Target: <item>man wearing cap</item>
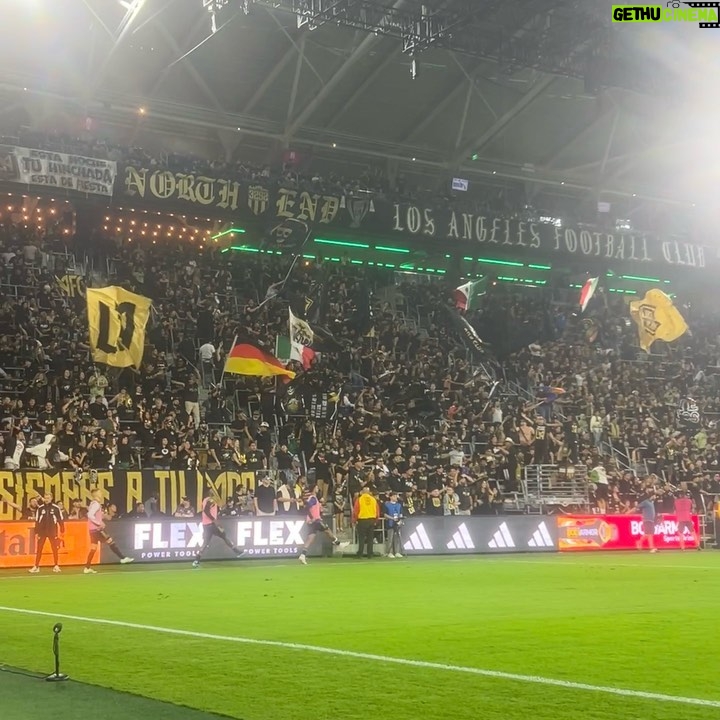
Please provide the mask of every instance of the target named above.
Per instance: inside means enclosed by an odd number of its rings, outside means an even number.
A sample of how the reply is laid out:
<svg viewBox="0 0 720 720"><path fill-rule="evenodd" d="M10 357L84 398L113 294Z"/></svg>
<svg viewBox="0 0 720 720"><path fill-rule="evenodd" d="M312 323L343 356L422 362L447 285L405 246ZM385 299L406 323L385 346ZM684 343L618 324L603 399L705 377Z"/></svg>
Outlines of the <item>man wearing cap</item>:
<svg viewBox="0 0 720 720"><path fill-rule="evenodd" d="M365 549L368 558L372 558L374 554L373 548L374 532L376 523L380 516L380 507L378 501L370 492L370 487L364 486L361 491L353 506L353 524L356 525L358 541L358 549L356 557L361 558Z"/></svg>

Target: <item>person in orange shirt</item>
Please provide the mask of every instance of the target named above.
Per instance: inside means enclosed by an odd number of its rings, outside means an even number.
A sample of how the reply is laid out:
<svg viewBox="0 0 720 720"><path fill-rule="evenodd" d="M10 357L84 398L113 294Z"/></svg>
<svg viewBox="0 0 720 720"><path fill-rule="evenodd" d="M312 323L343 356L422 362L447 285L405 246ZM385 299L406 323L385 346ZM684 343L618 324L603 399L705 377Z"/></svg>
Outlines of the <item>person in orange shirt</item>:
<svg viewBox="0 0 720 720"><path fill-rule="evenodd" d="M366 549L368 559L374 556L373 546L374 532L377 520L380 518L380 505L376 498L370 493L370 488L365 486L355 501L353 508L352 522L356 526L358 541L358 549L356 557L361 558L363 555L363 550Z"/></svg>

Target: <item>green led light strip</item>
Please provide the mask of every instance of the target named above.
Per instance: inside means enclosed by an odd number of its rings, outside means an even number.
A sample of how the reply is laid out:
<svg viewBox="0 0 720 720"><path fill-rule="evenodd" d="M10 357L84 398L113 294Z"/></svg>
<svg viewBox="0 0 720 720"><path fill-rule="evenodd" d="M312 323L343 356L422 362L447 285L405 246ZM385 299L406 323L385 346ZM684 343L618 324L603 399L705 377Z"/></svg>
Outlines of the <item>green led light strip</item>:
<svg viewBox="0 0 720 720"><path fill-rule="evenodd" d="M265 250L248 246L232 246L220 251L224 254L230 251L282 255L281 251ZM408 262L399 267L400 270L410 272L422 272L429 273L446 274L446 270L442 269L416 267ZM393 264L370 261L365 262L357 259L351 259L350 263L356 265L365 265L395 269L398 267ZM327 257L327 261L339 263L342 261L339 257ZM303 254L302 257L309 260L316 260L315 256L310 254ZM544 284L546 281L527 281L536 284ZM334 243L336 241L329 241Z"/></svg>
<svg viewBox="0 0 720 720"><path fill-rule="evenodd" d="M375 246L374 250L381 251L399 253L406 254L410 254L411 251L409 249L389 247L385 246Z"/></svg>
<svg viewBox="0 0 720 720"><path fill-rule="evenodd" d="M318 244L332 245L337 246L351 247L363 249L368 249L371 247L367 244L350 242L348 241L340 241L317 238L313 241Z"/></svg>
<svg viewBox="0 0 720 720"><path fill-rule="evenodd" d="M515 267L524 267L523 263L502 260L483 258L474 258L465 256L463 260L472 262L475 261L483 263L499 265Z"/></svg>
<svg viewBox="0 0 720 720"><path fill-rule="evenodd" d="M551 266L547 265L528 264L528 268L532 269L545 270L552 270Z"/></svg>
<svg viewBox="0 0 720 720"><path fill-rule="evenodd" d="M510 276L497 276L497 280L508 282L513 282L536 286L541 286L546 285L547 281L543 280L535 280Z"/></svg>
<svg viewBox="0 0 720 720"><path fill-rule="evenodd" d="M646 282L661 282L661 280L657 278L639 276L625 275L621 275L619 278L627 280L632 280Z"/></svg>
<svg viewBox="0 0 720 720"><path fill-rule="evenodd" d="M228 234L232 234L236 233L243 234L247 231L241 228L232 228L222 232L212 237L213 241Z"/></svg>

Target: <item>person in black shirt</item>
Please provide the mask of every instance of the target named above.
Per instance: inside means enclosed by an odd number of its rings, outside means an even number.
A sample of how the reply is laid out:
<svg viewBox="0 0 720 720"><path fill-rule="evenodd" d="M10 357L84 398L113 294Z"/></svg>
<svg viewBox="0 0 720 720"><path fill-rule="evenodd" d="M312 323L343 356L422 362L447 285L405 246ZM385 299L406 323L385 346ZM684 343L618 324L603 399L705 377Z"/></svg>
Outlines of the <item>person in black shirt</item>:
<svg viewBox="0 0 720 720"><path fill-rule="evenodd" d="M197 428L200 424L199 390L196 376L193 372L188 378L185 384L182 392L182 396L184 403L185 412L194 419L194 426Z"/></svg>
<svg viewBox="0 0 720 720"><path fill-rule="evenodd" d="M442 467L438 466L435 473L429 474L427 482L427 490L430 492L436 490L440 491L445 487L446 479L444 471Z"/></svg>
<svg viewBox="0 0 720 720"><path fill-rule="evenodd" d="M455 491L458 497L458 515L470 515L472 507L472 494L469 486L468 485L468 476L462 475L456 488Z"/></svg>
<svg viewBox="0 0 720 720"><path fill-rule="evenodd" d="M287 478L293 478L294 456L289 452L286 444L282 444L279 450L275 448L274 454L279 472L283 481Z"/></svg>
<svg viewBox="0 0 720 720"><path fill-rule="evenodd" d="M265 470L265 456L262 451L258 450L256 442L250 442L249 449L245 455L245 469L249 471Z"/></svg>
<svg viewBox="0 0 720 720"><path fill-rule="evenodd" d="M579 459L578 452L578 427L574 416L570 416L564 423L563 428L563 434L565 446L568 454L568 459L571 464L577 464Z"/></svg>
<svg viewBox="0 0 720 720"><path fill-rule="evenodd" d="M256 486L254 496L254 507L256 516L273 516L277 514L278 505L275 488L271 485L269 476L266 473L261 480L260 484Z"/></svg>
<svg viewBox="0 0 720 720"><path fill-rule="evenodd" d="M262 454L263 460L263 469L266 465L266 461L270 454L272 447L272 439L268 423L263 421L260 425L258 432L255 437L255 442L256 446Z"/></svg>
<svg viewBox="0 0 720 720"><path fill-rule="evenodd" d="M37 540L37 546L34 566L28 571L32 574L40 573L40 565L42 554L46 541L50 544L53 556L53 573L61 572L59 565L59 545L62 541L65 527L61 508L54 503L53 494L46 493L38 506L34 517Z"/></svg>
<svg viewBox="0 0 720 720"><path fill-rule="evenodd" d="M433 489L428 496L425 508L426 514L430 516L443 516L443 499L438 489Z"/></svg>
<svg viewBox="0 0 720 720"><path fill-rule="evenodd" d="M315 471L315 477L319 492L321 501L325 501L329 497L331 482L331 472L330 465L326 457L324 450L317 449L310 459L311 464Z"/></svg>
<svg viewBox="0 0 720 720"><path fill-rule="evenodd" d="M102 439L98 437L93 437L87 445L87 449L88 459L91 467L98 469L107 469L110 467L111 455Z"/></svg>
<svg viewBox="0 0 720 720"><path fill-rule="evenodd" d="M549 430L545 423L544 419L539 418L535 430L535 438L533 446L533 463L538 465L547 464L550 460L550 435Z"/></svg>
<svg viewBox="0 0 720 720"><path fill-rule="evenodd" d="M39 430L45 434L53 433L58 414L54 410L52 402L47 402L43 410L39 414L37 424Z"/></svg>

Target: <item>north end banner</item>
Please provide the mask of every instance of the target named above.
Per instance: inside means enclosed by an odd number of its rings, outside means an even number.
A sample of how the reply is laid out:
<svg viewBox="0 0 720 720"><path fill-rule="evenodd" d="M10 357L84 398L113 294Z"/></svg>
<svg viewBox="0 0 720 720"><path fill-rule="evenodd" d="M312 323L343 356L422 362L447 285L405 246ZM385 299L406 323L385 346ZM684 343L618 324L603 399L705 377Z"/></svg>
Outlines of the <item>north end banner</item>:
<svg viewBox="0 0 720 720"><path fill-rule="evenodd" d="M104 502L115 503L119 515L125 515L133 511L137 503L146 501L153 492L158 492L159 511L172 516L183 497L188 497L193 508L200 508L205 493L209 491L223 502L234 494L239 486L253 490L256 483L256 473L218 470L195 471L156 470L127 470L98 471L91 483L87 475L77 482L74 472L62 471L55 473L36 471L0 471L0 521L20 520L20 514L10 506L10 502L25 508L33 497L49 492L69 511L74 501L79 500L85 508L90 501L90 491L96 487L101 490Z"/></svg>
<svg viewBox="0 0 720 720"><path fill-rule="evenodd" d="M247 220L257 219L275 222L291 219L322 225L332 224L353 229L361 227L366 216L375 212L374 201L368 197L352 198L337 194L321 193L282 187L270 188L260 184L244 183L231 179L159 169L142 168L128 165L123 169L123 184L116 194L143 200L157 206L162 203L196 212L213 209Z"/></svg>
<svg viewBox="0 0 720 720"><path fill-rule="evenodd" d="M376 236L386 241L392 238L402 242L422 244L422 250L432 251L433 246L444 253L451 244L467 253L492 250L502 255L549 260L554 256L615 263L632 263L639 269L644 266L686 267L700 270L720 266L717 251L705 245L675 238L629 231L605 230L589 225L558 226L552 223L482 214L463 202L454 207L397 203L383 197L361 192L348 195L238 181L231 178L172 171L168 169L146 168L128 165L123 168L116 184L116 199L131 198L159 209L163 205L177 210L221 216L232 215L234 220L246 222L280 223L291 218L314 225L316 231L327 226L346 231L353 236Z"/></svg>
<svg viewBox="0 0 720 720"><path fill-rule="evenodd" d="M12 182L31 186L73 191L87 195L112 196L117 172L117 162L102 159L14 146L0 145L0 182Z"/></svg>

